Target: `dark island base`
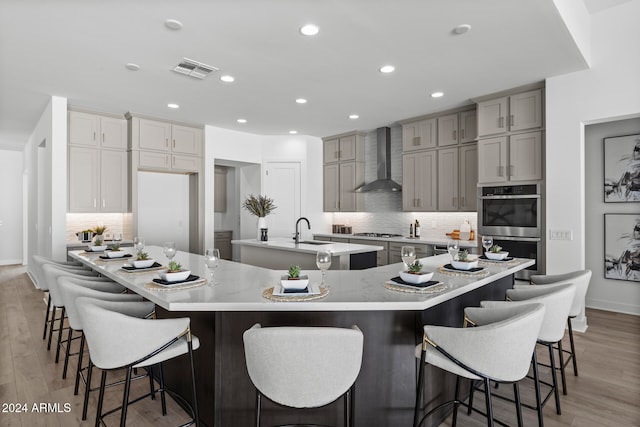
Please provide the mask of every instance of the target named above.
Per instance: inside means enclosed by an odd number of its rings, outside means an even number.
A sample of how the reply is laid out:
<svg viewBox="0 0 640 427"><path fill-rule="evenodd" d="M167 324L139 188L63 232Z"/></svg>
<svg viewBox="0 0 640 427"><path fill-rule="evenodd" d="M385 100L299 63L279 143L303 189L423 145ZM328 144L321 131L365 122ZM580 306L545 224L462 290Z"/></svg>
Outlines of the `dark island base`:
<svg viewBox="0 0 640 427"><path fill-rule="evenodd" d="M424 311L274 312L169 312L157 307L158 318L190 316L192 323L192 332L200 338L201 346L195 353L196 373L200 418L208 426L254 426L255 390L246 372L242 333L257 322L265 327L278 326L325 326L348 327L355 324L363 331L365 339L362 368L355 389L355 421L358 426L412 426L418 360L414 357L415 347L422 339L422 324L462 327L464 307L477 306L481 300L503 300L506 289L513 287L513 276L509 276ZM262 421L264 425L301 424L343 425L343 399L323 408L300 410L280 407L268 401L263 401ZM455 377L430 367L426 372L425 391L430 407L453 397ZM191 401L187 359L183 357L166 363L164 368L166 385ZM451 412L450 407L430 418L424 425L437 425Z"/></svg>

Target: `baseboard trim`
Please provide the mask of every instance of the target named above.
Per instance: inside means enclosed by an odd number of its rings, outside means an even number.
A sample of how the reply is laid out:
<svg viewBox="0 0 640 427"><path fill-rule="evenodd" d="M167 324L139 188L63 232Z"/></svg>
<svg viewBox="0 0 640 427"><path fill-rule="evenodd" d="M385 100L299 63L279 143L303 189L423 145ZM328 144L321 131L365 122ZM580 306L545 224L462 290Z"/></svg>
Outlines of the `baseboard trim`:
<svg viewBox="0 0 640 427"><path fill-rule="evenodd" d="M593 299L586 299L586 307L591 308L615 312L640 316L640 306L637 305L627 304L605 300Z"/></svg>
<svg viewBox="0 0 640 427"><path fill-rule="evenodd" d="M21 259L7 259L5 260L0 260L0 266L15 265L23 265L23 260Z"/></svg>

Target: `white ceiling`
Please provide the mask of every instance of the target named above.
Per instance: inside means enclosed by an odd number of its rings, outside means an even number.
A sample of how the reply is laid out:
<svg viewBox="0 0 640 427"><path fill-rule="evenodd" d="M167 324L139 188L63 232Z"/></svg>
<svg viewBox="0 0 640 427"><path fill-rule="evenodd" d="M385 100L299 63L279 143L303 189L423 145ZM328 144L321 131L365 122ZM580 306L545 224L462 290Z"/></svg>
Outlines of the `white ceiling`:
<svg viewBox="0 0 640 427"><path fill-rule="evenodd" d="M21 145L27 140L51 95L66 97L70 105L119 114L130 111L168 119L197 123L261 134L286 134L293 128L301 134L323 136L354 130L368 130L400 120L471 103L472 98L587 67L551 0L220 0L216 1L196 0L1 0L0 11L4 23L0 26L0 146ZM170 71L184 56L220 68L204 80L195 80ZM299 26L313 21L321 31L316 37L304 37L298 33ZM183 22L184 28L176 32L163 25L169 17ZM471 32L455 36L451 30L460 24L471 24ZM396 66L396 72L384 76L377 69L388 62ZM237 80L228 85L218 80L221 74L232 74ZM437 89L446 93L442 99L432 99L428 95ZM124 67L129 61L140 65L140 71L129 71ZM172 101L182 108L172 111L165 106ZM309 100L304 106L294 103L299 96ZM237 118L247 118L247 124L236 123ZM361 117L355 121L347 117L354 113Z"/></svg>

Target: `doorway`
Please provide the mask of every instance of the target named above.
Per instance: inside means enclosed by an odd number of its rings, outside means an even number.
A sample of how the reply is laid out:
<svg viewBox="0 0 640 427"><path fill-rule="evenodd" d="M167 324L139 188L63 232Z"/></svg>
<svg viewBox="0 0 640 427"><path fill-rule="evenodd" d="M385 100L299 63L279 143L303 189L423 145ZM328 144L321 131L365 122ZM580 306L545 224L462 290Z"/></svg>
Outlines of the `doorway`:
<svg viewBox="0 0 640 427"><path fill-rule="evenodd" d="M274 200L277 209L272 214L267 217L267 221L270 237L292 237L295 232L295 223L301 214L301 163L296 161L290 162L267 162L265 165L264 195Z"/></svg>

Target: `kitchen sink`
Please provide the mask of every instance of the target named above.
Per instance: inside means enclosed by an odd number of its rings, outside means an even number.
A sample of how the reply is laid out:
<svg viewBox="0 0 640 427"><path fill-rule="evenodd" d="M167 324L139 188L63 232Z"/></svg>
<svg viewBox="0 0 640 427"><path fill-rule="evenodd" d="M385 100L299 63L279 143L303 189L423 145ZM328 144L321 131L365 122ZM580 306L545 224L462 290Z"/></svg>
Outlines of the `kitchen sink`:
<svg viewBox="0 0 640 427"><path fill-rule="evenodd" d="M333 242L319 241L301 241L298 243L302 244L317 245L327 245L332 243Z"/></svg>

